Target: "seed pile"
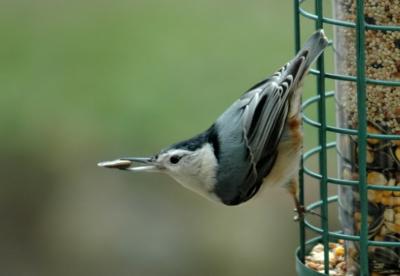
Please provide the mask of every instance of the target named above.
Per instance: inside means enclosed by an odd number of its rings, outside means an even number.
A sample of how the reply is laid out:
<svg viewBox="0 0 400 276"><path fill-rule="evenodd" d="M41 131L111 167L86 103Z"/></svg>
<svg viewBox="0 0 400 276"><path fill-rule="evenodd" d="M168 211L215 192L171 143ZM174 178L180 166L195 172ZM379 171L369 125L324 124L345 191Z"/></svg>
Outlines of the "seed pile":
<svg viewBox="0 0 400 276"><path fill-rule="evenodd" d="M392 81L400 81L400 32L381 30L367 30L365 33L366 77L370 79ZM368 190L368 234L370 240L383 241L400 241L400 191L384 190ZM400 87L377 85L366 85L366 102L368 126L367 133L382 134L400 134ZM369 138L366 155L367 159L367 178L368 185L381 185L391 187L400 187L400 140L384 140ZM354 28L347 28L337 27L335 40L336 56L336 69L339 74L355 76L357 69L355 41L356 36ZM340 187L339 194L339 212L343 230L347 234L358 235L361 227L360 197L357 188L347 187ZM354 82L340 81L337 85L338 122L340 127L357 129L358 123L356 86ZM376 25L400 25L400 0L364 0L365 7L364 14L366 23ZM400 247L369 247L369 263L371 275L400 275ZM341 135L338 144L338 151L341 158L341 177L345 179L358 180L358 144L357 137ZM356 5L354 0L334 0L336 18L347 21L355 22ZM358 262L359 250L358 243L346 242L347 271L358 275L359 266Z"/></svg>
<svg viewBox="0 0 400 276"><path fill-rule="evenodd" d="M366 30L366 37L365 49L366 59L366 76L371 79L384 80L400 80L400 32L393 31L373 30ZM388 132L395 134L400 134L400 87L394 87L378 85L367 85L367 110L368 120L373 123L380 125ZM336 44L337 54L337 71L344 75L356 76L356 60L355 40L356 34L354 28L337 28ZM383 25L400 25L400 0L365 0L365 21L370 24ZM347 122L348 126L355 128L357 127L357 111L356 88L354 82L340 82L340 90L345 90L339 101L348 115ZM355 22L355 0L335 0L336 13L336 17L342 20Z"/></svg>
<svg viewBox="0 0 400 276"><path fill-rule="evenodd" d="M346 264L344 260L344 256L345 250L343 245L343 241L339 241L339 243L329 243L329 275L338 276L344 276L346 273ZM307 267L320 273L324 273L324 247L322 244L318 244L313 247L308 256L306 256L305 263Z"/></svg>

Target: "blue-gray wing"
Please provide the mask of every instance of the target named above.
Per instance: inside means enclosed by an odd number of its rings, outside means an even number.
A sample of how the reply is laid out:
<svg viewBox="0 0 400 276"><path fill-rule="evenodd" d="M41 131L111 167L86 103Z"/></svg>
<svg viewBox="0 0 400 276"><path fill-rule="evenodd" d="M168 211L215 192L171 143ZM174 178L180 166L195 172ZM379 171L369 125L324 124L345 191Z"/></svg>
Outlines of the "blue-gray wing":
<svg viewBox="0 0 400 276"><path fill-rule="evenodd" d="M271 77L255 85L222 114L216 123L221 141L221 154L219 162L222 169L218 171L217 177L218 182L215 191L225 204L236 205L246 201L255 195L262 184L263 180L271 171L278 155L278 146L285 128L292 97L304 75L304 56L299 56L283 67Z"/></svg>
<svg viewBox="0 0 400 276"><path fill-rule="evenodd" d="M263 178L269 173L274 165L278 152L278 146L284 130L289 110L289 101L290 89L292 85L292 76L289 76L280 82L278 78L272 78L260 87L248 92L244 97L250 97L248 104L244 106L242 122L243 122L243 137L247 150L247 160L249 165L245 179L240 190L241 198L246 200L254 195L258 190L262 183Z"/></svg>
<svg viewBox="0 0 400 276"><path fill-rule="evenodd" d="M278 147L285 125L289 110L289 102L288 98L290 93L292 77L288 77L287 80L279 81L279 77L273 76L247 92L230 107L216 122L216 127L218 130L219 139L223 141L220 145L219 168L217 176L218 182L215 191L225 204L232 205L239 204L248 200L257 193L262 183L263 178L269 173L274 165L278 152Z"/></svg>

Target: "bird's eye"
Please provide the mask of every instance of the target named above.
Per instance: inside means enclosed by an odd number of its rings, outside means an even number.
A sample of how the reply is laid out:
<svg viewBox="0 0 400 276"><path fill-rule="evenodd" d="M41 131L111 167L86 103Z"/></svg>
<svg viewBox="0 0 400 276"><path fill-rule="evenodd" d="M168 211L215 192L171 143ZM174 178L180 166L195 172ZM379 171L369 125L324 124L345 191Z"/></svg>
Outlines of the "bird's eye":
<svg viewBox="0 0 400 276"><path fill-rule="evenodd" d="M170 163L175 164L176 164L180 161L181 157L177 155L174 155L170 157Z"/></svg>

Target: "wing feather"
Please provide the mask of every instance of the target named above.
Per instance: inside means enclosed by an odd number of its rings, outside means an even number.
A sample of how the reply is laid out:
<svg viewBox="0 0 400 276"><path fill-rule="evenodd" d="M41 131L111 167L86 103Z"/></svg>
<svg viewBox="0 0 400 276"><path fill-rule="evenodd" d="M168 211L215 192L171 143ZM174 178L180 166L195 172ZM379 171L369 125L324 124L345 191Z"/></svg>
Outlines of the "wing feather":
<svg viewBox="0 0 400 276"><path fill-rule="evenodd" d="M270 172L274 164L277 154L278 145L284 129L289 110L289 103L288 98L293 78L291 75L287 76L281 81L279 81L280 75L278 75L274 78L272 78L267 82L262 84L262 89L257 88L247 94L253 94L244 109L243 114L243 137L248 153L247 157L250 165L244 182L241 188L241 198L252 197L258 190L262 183L262 179Z"/></svg>

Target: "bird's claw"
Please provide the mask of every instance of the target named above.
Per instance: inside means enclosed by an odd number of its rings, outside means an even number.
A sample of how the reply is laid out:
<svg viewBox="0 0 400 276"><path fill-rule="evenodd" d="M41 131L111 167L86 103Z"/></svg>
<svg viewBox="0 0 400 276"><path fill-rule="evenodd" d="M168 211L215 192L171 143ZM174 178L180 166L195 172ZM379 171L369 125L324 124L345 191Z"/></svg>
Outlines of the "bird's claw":
<svg viewBox="0 0 400 276"><path fill-rule="evenodd" d="M293 218L294 221L299 221L304 218L305 215L307 214L311 214L316 216L321 217L321 215L315 211L313 210L307 210L304 206L300 205L296 208L294 208L294 211L296 214Z"/></svg>

